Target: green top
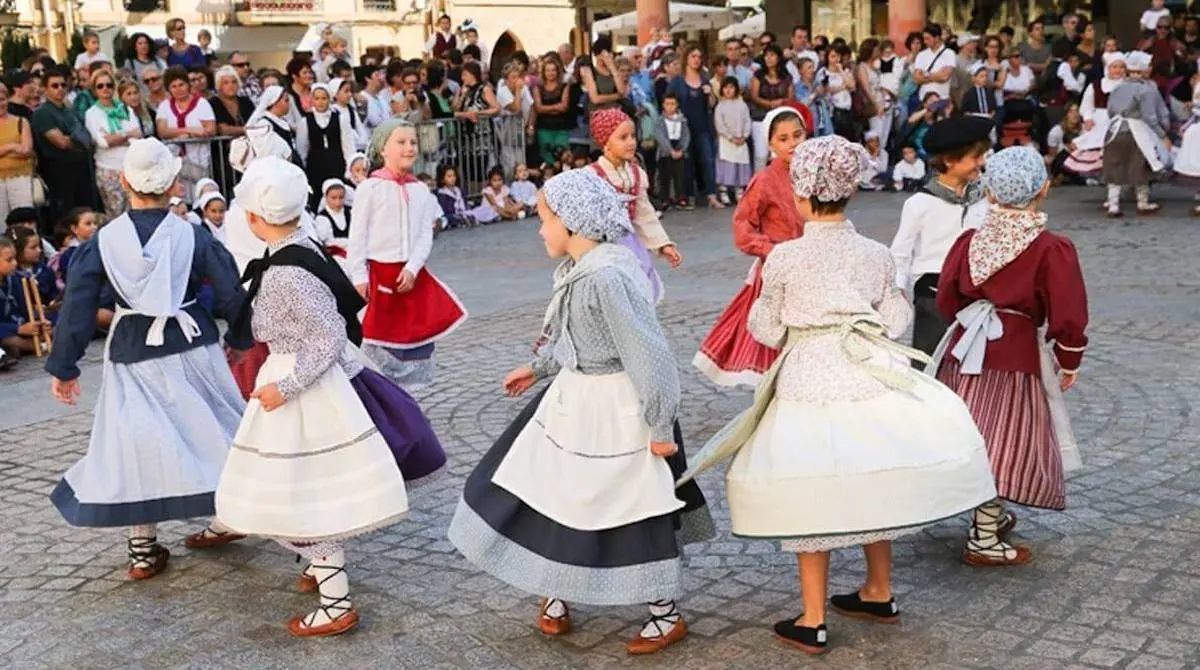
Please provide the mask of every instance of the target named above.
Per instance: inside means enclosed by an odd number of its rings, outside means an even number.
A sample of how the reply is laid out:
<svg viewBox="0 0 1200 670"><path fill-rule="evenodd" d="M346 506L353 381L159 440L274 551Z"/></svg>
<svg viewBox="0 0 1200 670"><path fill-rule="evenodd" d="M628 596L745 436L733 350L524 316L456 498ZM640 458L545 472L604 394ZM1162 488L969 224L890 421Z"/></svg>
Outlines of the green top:
<svg viewBox="0 0 1200 670"><path fill-rule="evenodd" d="M35 110L30 122L38 155L48 160L71 162L83 162L89 158L90 138L79 115L71 107L64 105L60 106L48 100ZM73 140L73 147L69 150L62 150L47 139L45 133L56 128Z"/></svg>

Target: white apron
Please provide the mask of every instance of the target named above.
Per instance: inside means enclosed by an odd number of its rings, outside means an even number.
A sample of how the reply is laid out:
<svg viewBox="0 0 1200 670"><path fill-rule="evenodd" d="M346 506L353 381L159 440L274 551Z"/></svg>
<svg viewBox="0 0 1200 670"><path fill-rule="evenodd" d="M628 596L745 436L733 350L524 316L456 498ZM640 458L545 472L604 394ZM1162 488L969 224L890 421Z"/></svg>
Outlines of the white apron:
<svg viewBox="0 0 1200 670"><path fill-rule="evenodd" d="M666 460L650 453L650 429L643 419L637 394L628 374L586 375L565 369L558 374L529 423L522 430L494 474L492 482L510 492L539 513L563 525L582 531L606 530L677 511L685 505L675 497L673 479Z"/></svg>
<svg viewBox="0 0 1200 670"><path fill-rule="evenodd" d="M988 300L978 300L959 312L936 349L925 372L935 377L947 353L949 344L956 332L962 329L965 333L950 353L961 362L960 373L967 375L980 374L987 341L999 339L1003 334L1003 326L997 312L1013 314L1028 318L1028 316L1013 310L999 310ZM1064 473L1072 472L1082 468L1082 461L1065 402L1059 383L1058 371L1050 350L1051 345L1045 342L1045 327L1038 329L1040 364L1040 379L1047 401L1054 434L1060 448Z"/></svg>
<svg viewBox="0 0 1200 670"><path fill-rule="evenodd" d="M1151 132L1148 125L1142 120L1117 115L1111 119L1108 130L1107 141L1109 141L1124 128L1128 127L1141 153L1147 162L1152 172L1160 172L1166 168L1169 161L1169 157L1162 142Z"/></svg>
<svg viewBox="0 0 1200 670"><path fill-rule="evenodd" d="M750 151L748 142L741 145L736 144L726 138L720 137L718 144L718 159L731 163L740 164L749 164L751 161Z"/></svg>

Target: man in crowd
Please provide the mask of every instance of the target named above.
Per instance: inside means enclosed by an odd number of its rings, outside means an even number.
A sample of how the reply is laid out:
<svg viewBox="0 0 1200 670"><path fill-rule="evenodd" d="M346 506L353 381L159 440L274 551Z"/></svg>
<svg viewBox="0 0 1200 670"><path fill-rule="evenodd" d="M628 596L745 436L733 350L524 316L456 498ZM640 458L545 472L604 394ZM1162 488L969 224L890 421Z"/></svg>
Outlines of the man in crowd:
<svg viewBox="0 0 1200 670"><path fill-rule="evenodd" d="M437 28L424 45L423 53L427 56L439 60L445 59L450 50L458 48L458 41L451 28L452 21L449 15L443 14L438 18Z"/></svg>
<svg viewBox="0 0 1200 670"><path fill-rule="evenodd" d="M792 32L790 46L785 52L785 57L789 59L789 71L792 71L800 60L807 59L811 60L815 63L820 61L817 53L812 47L809 41L809 33L807 28L803 26L795 26ZM793 75L793 80L798 79L798 69Z"/></svg>
<svg viewBox="0 0 1200 670"><path fill-rule="evenodd" d="M918 54L914 62L914 81L920 86L919 97L923 101L929 93L937 93L941 101L950 99L951 80L954 74L957 62L957 56L945 46L943 39L943 31L940 25L931 22L923 31L923 40L926 48Z"/></svg>
<svg viewBox="0 0 1200 670"><path fill-rule="evenodd" d="M563 71L564 80L568 80L575 76L576 58L572 45L568 43L563 43L557 48L557 52L563 64L564 72Z"/></svg>
<svg viewBox="0 0 1200 670"><path fill-rule="evenodd" d="M1045 37L1045 24L1040 18L1028 23L1027 39L1018 46L1024 61L1033 71L1036 76L1040 76L1049 64L1052 58L1052 49Z"/></svg>
<svg viewBox="0 0 1200 670"><path fill-rule="evenodd" d="M755 71L747 64L743 62L742 55L743 44L738 38L730 38L725 41L725 55L729 62L729 66L728 75L736 78L742 91L748 91Z"/></svg>
<svg viewBox="0 0 1200 670"><path fill-rule="evenodd" d="M10 92L8 106L8 113L29 120L33 117L33 103L37 98L40 81L39 77L23 70L16 70L9 76L8 85Z"/></svg>
<svg viewBox="0 0 1200 670"><path fill-rule="evenodd" d="M1065 49L1068 45L1072 50L1079 40L1079 30L1080 18L1077 14L1069 13L1062 17L1061 23L1063 30L1063 34L1056 38L1052 44L1052 51L1059 53L1065 52Z"/></svg>
<svg viewBox="0 0 1200 670"><path fill-rule="evenodd" d="M31 126L39 160L39 170L48 188L52 220L58 220L76 206L95 206L95 179L92 173L92 140L79 115L66 103L67 77L61 67L45 71L45 101L32 115Z"/></svg>
<svg viewBox="0 0 1200 670"><path fill-rule="evenodd" d="M250 59L244 52L236 51L230 54L229 65L235 69L241 81L241 88L238 94L248 98L257 106L263 88L259 76L252 69Z"/></svg>

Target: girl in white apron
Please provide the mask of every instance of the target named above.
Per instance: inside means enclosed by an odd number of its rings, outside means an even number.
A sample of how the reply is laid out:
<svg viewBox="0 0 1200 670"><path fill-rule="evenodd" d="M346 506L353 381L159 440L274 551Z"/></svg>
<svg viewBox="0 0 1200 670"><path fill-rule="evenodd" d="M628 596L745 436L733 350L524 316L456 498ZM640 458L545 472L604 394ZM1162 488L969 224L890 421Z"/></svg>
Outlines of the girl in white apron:
<svg viewBox="0 0 1200 670"><path fill-rule="evenodd" d="M1110 218L1123 217L1119 204L1122 187L1133 187L1137 201L1137 214L1149 215L1158 211L1160 205L1150 202L1150 181L1154 174L1161 172L1167 167L1166 151L1171 141L1166 136L1170 125L1169 113L1156 85L1144 77L1150 70L1151 56L1143 52L1136 51L1129 54L1126 63L1131 77L1108 96L1109 127L1104 148L1104 179L1107 184L1107 213Z"/></svg>

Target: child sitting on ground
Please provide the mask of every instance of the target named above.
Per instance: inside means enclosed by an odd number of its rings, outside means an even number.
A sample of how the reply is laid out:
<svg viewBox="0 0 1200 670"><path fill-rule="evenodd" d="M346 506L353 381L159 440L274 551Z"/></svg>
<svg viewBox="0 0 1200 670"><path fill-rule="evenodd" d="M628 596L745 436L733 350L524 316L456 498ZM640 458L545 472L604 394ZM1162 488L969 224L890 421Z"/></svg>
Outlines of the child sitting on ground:
<svg viewBox="0 0 1200 670"><path fill-rule="evenodd" d="M40 236L33 229L19 227L9 231L16 253L16 270L6 278L10 295L23 296L22 279L27 278L33 279L47 317L52 324L56 319L59 293L54 272L49 266L43 251ZM36 315L29 313L27 309L23 314L26 321L34 321Z"/></svg>
<svg viewBox="0 0 1200 670"><path fill-rule="evenodd" d="M457 169L447 164L439 167L437 179L438 185L436 196L441 207L446 221L446 226L450 228L465 227L474 227L479 224L478 215L484 206L473 209L469 209L458 182Z"/></svg>
<svg viewBox="0 0 1200 670"><path fill-rule="evenodd" d="M38 217L36 209L32 207L17 207L10 211L5 220L7 233L12 236L14 228L26 228L36 231L38 224ZM42 240L43 252L46 257L52 257L57 251L50 241L43 238Z"/></svg>
<svg viewBox="0 0 1200 670"><path fill-rule="evenodd" d="M23 354L31 354L35 352L33 338L42 329L50 330L51 326L49 322L31 321L25 318L25 309L23 293L18 276L18 264L15 244L11 237L0 236L0 347L5 355L0 361L0 369L10 369ZM12 291L13 286L18 290Z"/></svg>
<svg viewBox="0 0 1200 670"><path fill-rule="evenodd" d="M514 180L508 189L514 201L521 205L527 213L536 207L538 188L529 178L529 169L523 164L518 164L514 171Z"/></svg>
<svg viewBox="0 0 1200 670"><path fill-rule="evenodd" d="M65 288L70 262L78 247L87 242L94 234L98 227L97 216L94 211L86 207L76 207L68 212L67 216L56 226L56 235L61 244L61 251L53 256L50 261L50 266L56 277L56 287L60 292Z"/></svg>
<svg viewBox="0 0 1200 670"><path fill-rule="evenodd" d="M498 166L491 169L488 174L488 185L482 190L483 200L481 204L481 211L476 218L482 223L489 223L501 220L517 220L525 217L525 208L513 199L507 186L504 185L504 177L503 170Z"/></svg>
<svg viewBox="0 0 1200 670"><path fill-rule="evenodd" d="M926 170L924 162L920 159L916 148L911 145L905 145L902 150L903 160L897 163L893 170L892 177L893 184L896 190L913 193L920 189L925 182Z"/></svg>
<svg viewBox="0 0 1200 670"><path fill-rule="evenodd" d="M867 167L863 171L860 178L860 190L878 191L883 190L888 184L888 171L889 157L887 152L882 149L879 136L875 131L867 131L864 135L864 146L867 151Z"/></svg>

